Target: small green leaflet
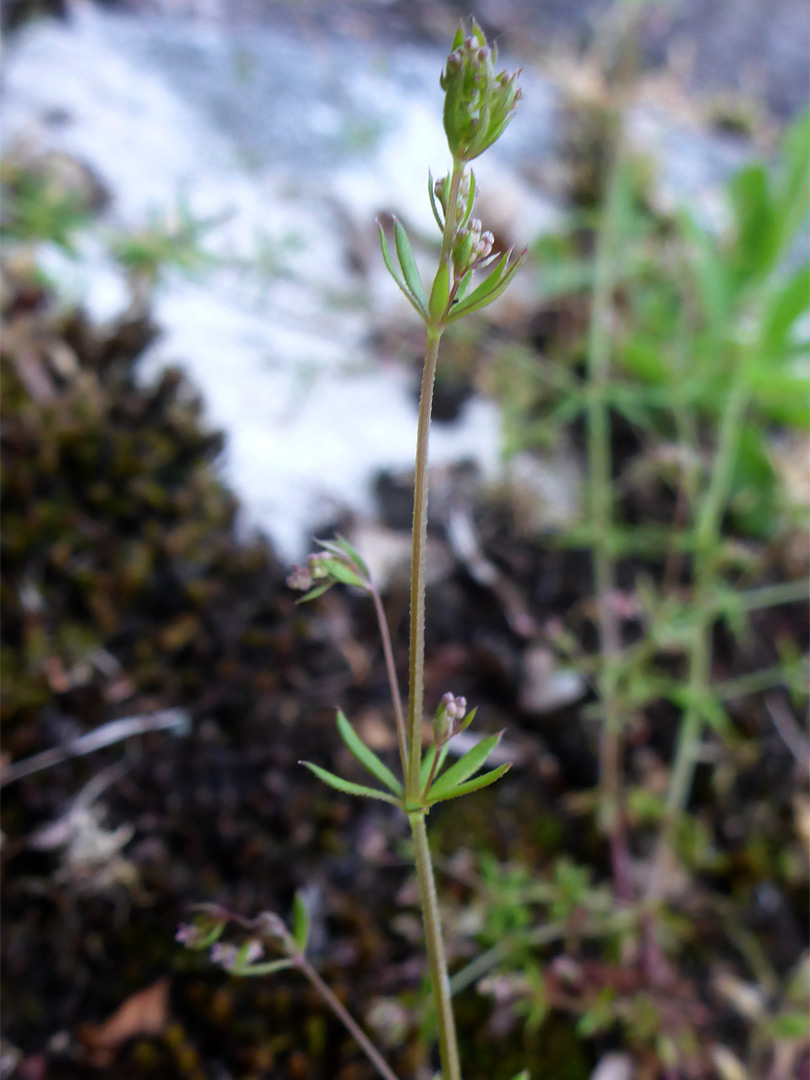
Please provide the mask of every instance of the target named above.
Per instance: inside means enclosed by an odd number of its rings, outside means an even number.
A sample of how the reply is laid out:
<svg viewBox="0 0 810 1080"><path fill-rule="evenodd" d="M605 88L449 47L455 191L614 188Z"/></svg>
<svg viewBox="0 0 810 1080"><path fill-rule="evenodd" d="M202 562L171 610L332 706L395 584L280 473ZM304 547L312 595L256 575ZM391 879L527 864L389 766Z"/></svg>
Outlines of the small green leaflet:
<svg viewBox="0 0 810 1080"><path fill-rule="evenodd" d="M412 293L423 307L427 307L427 297L424 290L406 231L399 221L395 217L394 221L395 241L397 253L405 281Z"/></svg>
<svg viewBox="0 0 810 1080"><path fill-rule="evenodd" d="M327 591L333 586L334 582L330 581L322 582L315 586L296 601L297 605L315 598L321 595Z"/></svg>
<svg viewBox="0 0 810 1080"><path fill-rule="evenodd" d="M511 768L511 763L505 763L497 768L450 789L436 796L432 788L427 797L427 805L431 806L438 802L456 798L479 790L495 782Z"/></svg>
<svg viewBox="0 0 810 1080"><path fill-rule="evenodd" d="M302 954L305 952L309 937L309 933L310 923L308 910L300 892L296 892L293 901L293 937Z"/></svg>
<svg viewBox="0 0 810 1080"><path fill-rule="evenodd" d="M442 798L482 767L491 753L502 737L502 732L483 739L472 748L434 782L427 796L432 800Z"/></svg>
<svg viewBox="0 0 810 1080"><path fill-rule="evenodd" d="M362 740L357 734L343 712L338 709L337 716L337 727L343 742L355 758L374 776L395 794L401 797L404 793L402 786L391 771L379 758Z"/></svg>
<svg viewBox="0 0 810 1080"><path fill-rule="evenodd" d="M400 278L395 269L383 228L379 221L377 223L380 240L381 250L385 264L391 276L409 301L424 319L428 320L427 305L422 304L418 297L414 295L408 287Z"/></svg>
<svg viewBox="0 0 810 1080"><path fill-rule="evenodd" d="M464 299L453 305L446 318L446 322L450 322L465 315L479 310L495 300L501 295L525 259L527 252L521 253L516 260L509 265L509 261L512 254L511 250L502 255L495 267L484 281Z"/></svg>
<svg viewBox="0 0 810 1080"><path fill-rule="evenodd" d="M235 969L232 974L242 977L256 977L269 975L282 970L288 969L294 966L291 960L283 959L274 961L249 965L242 968Z"/></svg>
<svg viewBox="0 0 810 1080"><path fill-rule="evenodd" d="M326 568L331 576L341 583L358 587L363 588L367 587L367 583L341 559L333 558L329 558L324 560L323 564Z"/></svg>
<svg viewBox="0 0 810 1080"><path fill-rule="evenodd" d="M437 205L435 191L435 182L431 171L430 170L428 175L429 185L429 196L433 214L440 231L443 232L444 228L444 222L439 213L439 206Z"/></svg>
<svg viewBox="0 0 810 1080"><path fill-rule="evenodd" d="M350 782L336 775L321 767L306 761L298 762L305 766L316 776L329 786L344 793L362 797L371 798L387 802L395 806L400 806L401 802L393 796L379 790Z"/></svg>

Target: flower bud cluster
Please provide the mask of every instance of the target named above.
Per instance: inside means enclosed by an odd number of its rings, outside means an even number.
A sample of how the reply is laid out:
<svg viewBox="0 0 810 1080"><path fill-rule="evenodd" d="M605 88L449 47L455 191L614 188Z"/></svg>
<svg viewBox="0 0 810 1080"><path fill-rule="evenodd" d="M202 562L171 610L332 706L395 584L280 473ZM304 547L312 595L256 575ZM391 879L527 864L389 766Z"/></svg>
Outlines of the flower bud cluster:
<svg viewBox="0 0 810 1080"><path fill-rule="evenodd" d="M465 208L469 202L472 178L470 170L464 170L459 186L458 199L458 209L457 216L460 220L464 216ZM444 177L437 179L434 184L434 192L447 218L451 177L449 173Z"/></svg>
<svg viewBox="0 0 810 1080"><path fill-rule="evenodd" d="M441 702L448 718L455 722L463 720L467 711L467 702L464 696L455 697L449 690L443 697Z"/></svg>
<svg viewBox="0 0 810 1080"><path fill-rule="evenodd" d="M175 940L186 947L191 949L198 948L204 945L204 940L207 935L202 928L194 924L181 924L178 929L175 935Z"/></svg>
<svg viewBox="0 0 810 1080"><path fill-rule="evenodd" d="M288 587L295 590L306 591L310 589L316 580L320 580L329 576L329 571L326 565L327 555L323 552L308 554L305 566L294 565L286 580Z"/></svg>
<svg viewBox="0 0 810 1080"><path fill-rule="evenodd" d="M515 85L520 71L510 74L504 71L496 75L494 69L497 56L497 49L488 45L485 35L475 20L472 20L470 35L465 36L463 28L459 28L439 83L445 91L444 126L451 152L458 161L470 161L477 157L498 139L509 122L523 92Z"/></svg>
<svg viewBox="0 0 810 1080"><path fill-rule="evenodd" d="M433 724L433 735L435 745L440 746L463 728L467 713L467 703L466 698L453 696L452 692L447 692L443 696L436 711Z"/></svg>
<svg viewBox="0 0 810 1080"><path fill-rule="evenodd" d="M246 967L263 956L264 952L262 944L257 939L251 939L241 947L228 943L217 943L212 946L211 953L211 961L219 965L226 971L233 972Z"/></svg>
<svg viewBox="0 0 810 1080"><path fill-rule="evenodd" d="M492 253L495 238L491 231L482 231L482 224L480 220L472 217L466 225L457 232L455 244L453 250L453 259L456 275L459 279L472 270L480 267L489 257Z"/></svg>
<svg viewBox="0 0 810 1080"><path fill-rule="evenodd" d="M295 565L287 578L287 583L290 588L305 592L304 601L319 595L338 583L356 587L369 591L372 589L368 568L361 558L345 539L339 537L335 540L318 541L325 550L308 555L305 566Z"/></svg>

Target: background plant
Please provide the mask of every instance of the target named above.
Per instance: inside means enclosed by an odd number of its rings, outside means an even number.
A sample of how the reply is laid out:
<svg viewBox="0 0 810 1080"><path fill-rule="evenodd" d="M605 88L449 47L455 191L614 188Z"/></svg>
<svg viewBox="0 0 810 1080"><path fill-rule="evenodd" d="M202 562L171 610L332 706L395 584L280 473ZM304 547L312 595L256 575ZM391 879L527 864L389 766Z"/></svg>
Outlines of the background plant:
<svg viewBox="0 0 810 1080"><path fill-rule="evenodd" d="M729 221L714 234L685 209L665 218L651 210L640 169L618 135L613 143L592 256L581 253L581 221L569 236L545 238L537 247L548 303L577 311L590 292L588 322L575 339L539 364L518 349L503 355L500 386L505 397L508 448L549 446L572 424L585 423L587 434L587 520L558 542L590 549L593 559L598 652L588 655L575 635L560 628L553 636L560 654L579 667L594 687L600 726L600 789L594 805L609 841L615 897L636 915L638 936L626 926L618 941L625 962L634 957L644 975L635 997L613 988L593 1004L582 984L583 1035L624 1023L631 1042L652 1045L656 1057L674 1071L708 1055L693 1038L667 1036L656 987L668 986L677 998L675 966L689 946L690 930L661 904L674 888L677 861L692 874L723 873L723 861L701 821L687 815L696 770L702 761L729 758L743 769L759 757L728 706L748 693L773 692L765 707L772 712L788 695L806 700L806 661L784 640L770 643L771 664L725 680L714 675L714 657L724 634L752 645L758 613L807 598L808 581L784 576L778 548L799 520L777 472L773 430L808 429L807 325L810 273L801 244L810 179L810 119L806 113L787 131L774 164L751 163L728 184ZM676 722L670 770L658 794L631 782L625 745L628 732L663 716ZM774 1045L752 1035L752 1074L780 1056ZM725 930L761 975L751 940L741 947L739 925ZM718 768L714 796L721 799L726 772ZM621 437L634 451L615 454ZM521 936L543 935L543 924ZM644 852L644 874L634 868Z"/></svg>

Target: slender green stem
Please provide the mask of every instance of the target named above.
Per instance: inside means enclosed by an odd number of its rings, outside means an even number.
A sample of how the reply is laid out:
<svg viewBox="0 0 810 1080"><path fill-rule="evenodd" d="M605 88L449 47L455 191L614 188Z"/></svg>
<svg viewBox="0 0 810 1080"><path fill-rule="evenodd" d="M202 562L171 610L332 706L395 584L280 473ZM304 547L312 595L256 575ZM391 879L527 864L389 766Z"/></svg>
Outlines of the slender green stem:
<svg viewBox="0 0 810 1080"><path fill-rule="evenodd" d="M808 578L795 581L783 582L778 584L758 587L742 593L739 598L741 606L745 611L760 610L767 607L797 602L806 601L810 587Z"/></svg>
<svg viewBox="0 0 810 1080"><path fill-rule="evenodd" d="M404 777L407 771L408 758L406 724L394 660L390 633L379 593L373 586L370 591L374 605L381 639L392 702L394 710L400 758Z"/></svg>
<svg viewBox="0 0 810 1080"><path fill-rule="evenodd" d="M425 812L408 814L414 845L417 874L430 973L435 1002L442 1076L442 1080L462 1080L447 965L441 929L438 902L425 822Z"/></svg>
<svg viewBox="0 0 810 1080"><path fill-rule="evenodd" d="M325 1002L350 1033L380 1074L386 1080L398 1080L397 1076L388 1065L365 1033L323 980L315 969L303 955L299 953L294 962L321 996Z"/></svg>
<svg viewBox="0 0 810 1080"><path fill-rule="evenodd" d="M408 800L415 802L419 796L419 774L421 762L424 677L425 571L425 559L427 532L428 445L433 393L439 345L445 326L429 323L428 328L418 419L414 490L410 603L409 701L408 710L408 766L405 783ZM458 197L463 171L463 163L454 160L448 197L440 260L444 263L451 258L458 217Z"/></svg>
<svg viewBox="0 0 810 1080"><path fill-rule="evenodd" d="M806 666L782 664L760 669L722 682L716 682L711 689L713 694L719 701L727 701L783 686L790 687L792 683L797 684L801 678L802 685L806 684L807 678Z"/></svg>
<svg viewBox="0 0 810 1080"><path fill-rule="evenodd" d="M410 603L409 691L407 744L408 762L405 778L406 799L411 806L417 806L421 794L419 781L422 750L422 726L424 694L425 563L427 535L428 445L434 383L440 342L444 328L443 324L431 321L428 325L425 357L419 409L415 471ZM435 1001L443 1080L461 1080L459 1057L437 898L425 823L425 811L408 814L412 831L430 975ZM440 259L443 264L451 259L458 218L458 198L464 163L454 160L448 196Z"/></svg>
<svg viewBox="0 0 810 1080"><path fill-rule="evenodd" d="M408 799L415 802L419 796L419 774L421 762L424 678L425 570L427 530L428 460L428 442L433 390L439 346L442 330L429 327L428 332L419 411L414 491L410 604L410 651L409 664L408 749L409 758L406 779L406 792Z"/></svg>

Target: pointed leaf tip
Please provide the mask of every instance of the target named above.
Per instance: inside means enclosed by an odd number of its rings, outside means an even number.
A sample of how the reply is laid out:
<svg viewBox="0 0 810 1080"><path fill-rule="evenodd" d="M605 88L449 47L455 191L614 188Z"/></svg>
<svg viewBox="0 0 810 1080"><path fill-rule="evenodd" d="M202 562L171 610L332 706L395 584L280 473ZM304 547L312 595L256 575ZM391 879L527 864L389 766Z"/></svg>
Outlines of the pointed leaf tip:
<svg viewBox="0 0 810 1080"><path fill-rule="evenodd" d="M360 797L371 798L386 802L399 807L401 801L385 792L348 781L311 762L299 761L300 764L307 768L324 783L340 792Z"/></svg>
<svg viewBox="0 0 810 1080"><path fill-rule="evenodd" d="M403 796L403 787L391 771L369 747L360 738L342 711L338 709L336 720L339 733L345 745L360 764L397 796Z"/></svg>
<svg viewBox="0 0 810 1080"><path fill-rule="evenodd" d="M428 798L444 797L446 792L455 788L483 766L489 756L502 737L503 731L481 740L440 776L435 780L428 793Z"/></svg>
<svg viewBox="0 0 810 1080"><path fill-rule="evenodd" d="M437 797L432 789L428 794L427 801L428 807L438 802L456 798L479 790L492 784L502 777L511 767L511 763L505 763L497 768L442 792Z"/></svg>
<svg viewBox="0 0 810 1080"><path fill-rule="evenodd" d="M423 287L407 233L399 220L395 218L394 223L395 244L400 265L407 285L412 295L418 300L421 307L427 308L427 296Z"/></svg>

